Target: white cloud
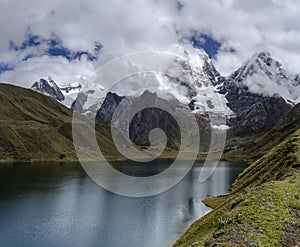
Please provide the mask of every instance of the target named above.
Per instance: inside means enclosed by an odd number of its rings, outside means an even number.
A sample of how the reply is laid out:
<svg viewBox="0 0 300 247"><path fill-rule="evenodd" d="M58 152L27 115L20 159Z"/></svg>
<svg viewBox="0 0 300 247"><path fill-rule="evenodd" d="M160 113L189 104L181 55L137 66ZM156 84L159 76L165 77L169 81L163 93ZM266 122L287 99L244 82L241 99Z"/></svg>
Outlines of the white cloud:
<svg viewBox="0 0 300 247"><path fill-rule="evenodd" d="M92 73L95 67L117 56L132 52L143 51L153 49L166 49L170 44L179 42L183 37L194 31L207 34L223 43L215 62L218 69L225 75L230 73L255 52L259 50L269 50L273 56L282 62L286 68L294 72L300 72L300 19L299 14L300 2L295 0L249 0L211 0L182 0L183 7L180 12L176 0L159 1L155 0L105 0L99 1L89 0L85 1L75 0L47 0L43 1L33 0L24 1L12 0L0 0L1 5L0 26L0 63L8 63L16 65L15 70L0 74L0 80L8 81L27 85L43 76L54 76L60 81L73 79L74 74L85 74ZM65 47L71 50L85 50L93 53L95 40L103 45L99 61L91 62L84 59L77 61L68 61L61 57L54 57L44 56L37 58L31 58L24 62L22 58L29 49L24 52L9 50L9 41L13 41L19 45L24 41L28 28L31 33L49 39L54 33L62 40ZM234 48L237 52L229 53L230 48ZM44 50L35 51L38 55Z"/></svg>
<svg viewBox="0 0 300 247"><path fill-rule="evenodd" d="M93 64L84 57L80 60L69 61L65 58L61 57L55 57L43 56L39 57L33 58L19 64L14 70L5 72L1 76L1 81L8 82L27 87L29 87L37 80L44 77L50 77L54 79L61 86L68 82L78 81L78 75L85 77L89 77L93 73L95 69Z"/></svg>

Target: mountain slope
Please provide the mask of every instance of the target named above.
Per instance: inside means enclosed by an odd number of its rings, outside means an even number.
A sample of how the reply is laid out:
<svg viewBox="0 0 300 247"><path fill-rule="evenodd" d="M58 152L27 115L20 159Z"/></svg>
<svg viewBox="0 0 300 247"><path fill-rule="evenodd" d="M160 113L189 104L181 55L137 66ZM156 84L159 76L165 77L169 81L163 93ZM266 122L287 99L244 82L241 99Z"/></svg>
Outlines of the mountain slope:
<svg viewBox="0 0 300 247"><path fill-rule="evenodd" d="M6 84L0 84L0 155L0 162L46 161L77 160L72 138L72 111L56 101L52 98L36 92L32 90L22 88ZM105 153L107 153L109 158L116 157L120 157L119 153L115 150L110 135L110 127L97 126L97 135L99 143L103 148Z"/></svg>
<svg viewBox="0 0 300 247"><path fill-rule="evenodd" d="M168 140L167 143L167 147L172 150L178 150L180 145L180 130L177 122L170 114L160 109L150 107L139 112L131 119L128 119L129 111L135 107L142 105L146 102L157 106L162 105L168 109L172 109L176 107L176 113L186 111L190 112L188 107L185 108L179 104L179 102L172 101L172 105L169 101L159 98L156 93L152 93L146 90L140 97L123 97L111 92L108 93L101 107L97 112L96 117L96 122L99 124L112 126L118 128L125 136L127 133L127 128L129 125L129 131L128 135L131 141L137 145L143 147L150 146L149 135L150 131L155 128L159 128L163 130ZM112 122L113 115L118 106L121 107L120 114L116 121Z"/></svg>
<svg viewBox="0 0 300 247"><path fill-rule="evenodd" d="M172 94L181 104L188 105L194 114L210 114L211 118L222 118L222 127L226 127L226 125L233 126L238 135L260 134L269 130L285 118L287 113L300 99L300 75L291 75L283 69L282 65L267 52L256 53L227 78L221 76L212 63L205 51L187 46L173 45L168 51L181 56L168 63L166 74L154 73L148 73L140 74L138 78L133 76L125 79L119 85L114 87L111 91L124 96L138 96L148 88L152 92L156 92L160 98L170 100ZM107 94L96 77L92 80L87 81L82 85L68 85L61 88L50 86L55 84L52 79L36 81L35 89L41 92L51 95L73 110L76 102L76 111L84 114L92 120L100 108ZM126 55L122 60L128 66L139 66L126 60ZM167 74L168 70L173 73L173 77ZM66 97L63 101L61 97Z"/></svg>
<svg viewBox="0 0 300 247"><path fill-rule="evenodd" d="M173 246L269 246L296 246L300 241L300 189L300 172L299 168L300 158L300 125L299 106L290 112L288 120L259 139L253 145L257 147L252 149L252 152L259 151L265 145L269 146L264 151L260 153L260 158L253 162L244 172L239 175L238 179L234 182L229 195L205 199L204 203L213 208L212 212L195 222L190 228Z"/></svg>
<svg viewBox="0 0 300 247"><path fill-rule="evenodd" d="M147 89L158 94L158 96L164 99L169 99L171 95L183 104L187 105L193 101L194 112L214 112L212 113L227 115L232 113L226 104L227 102L224 96L218 93L215 87L218 83L220 75L204 50L177 45L172 45L168 51L179 56L170 61L164 74L154 72L152 73L142 73L128 77L123 80L117 85L109 90L110 91L125 96L139 96ZM94 105L100 106L108 92L103 90L101 83L97 77L93 77L83 85L81 93L77 98L81 105L77 105L82 113L87 113L91 116L95 116L96 111ZM135 64L124 56L122 59L124 66L128 66L130 72L130 67L140 67L140 64ZM119 73L117 70L113 73Z"/></svg>
<svg viewBox="0 0 300 247"><path fill-rule="evenodd" d="M234 81L238 86L242 86L247 87L250 92L260 95L271 96L277 94L286 99L287 101L296 102L300 100L300 90L297 86L297 75L292 75L290 74L282 68L282 64L274 59L268 52L261 52L255 54L249 59L237 70L230 75L227 79L229 81Z"/></svg>
<svg viewBox="0 0 300 247"><path fill-rule="evenodd" d="M300 104L297 104L292 110L288 111L285 117L282 121L269 131L265 133L258 135L245 136L241 137L236 136L235 130L233 129L228 133L227 148L238 145L238 148L227 152L225 155L228 159L231 156L237 158L238 156L240 160L246 160L252 162L259 158L271 149L277 145L291 134L295 132L300 126Z"/></svg>
<svg viewBox="0 0 300 247"><path fill-rule="evenodd" d="M50 78L46 79L48 80L42 79L41 79L33 84L31 88L36 91L52 97L61 102L61 101L65 100L65 97L56 83Z"/></svg>
<svg viewBox="0 0 300 247"><path fill-rule="evenodd" d="M69 108L70 108L77 96L80 92L82 87L81 84L74 82L76 83L67 83L60 87L53 79L49 77L48 79L44 79L42 78L38 81L35 82L31 87L33 90L44 94L52 97L63 104Z"/></svg>
<svg viewBox="0 0 300 247"><path fill-rule="evenodd" d="M283 120L288 112L297 101L300 94L299 87L295 86L294 77L286 72L278 61L274 60L269 53L263 52L254 55L248 60L237 70L227 78L222 78L222 82L220 85L220 93L224 94L228 102L228 105L235 114L235 119L231 123L240 134L262 133L270 129Z"/></svg>

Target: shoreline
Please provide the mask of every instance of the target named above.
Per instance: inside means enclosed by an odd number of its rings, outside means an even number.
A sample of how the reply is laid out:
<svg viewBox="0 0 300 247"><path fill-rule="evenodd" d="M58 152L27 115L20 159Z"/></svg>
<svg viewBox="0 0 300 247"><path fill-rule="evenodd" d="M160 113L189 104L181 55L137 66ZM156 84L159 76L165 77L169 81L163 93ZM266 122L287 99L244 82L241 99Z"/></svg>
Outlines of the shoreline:
<svg viewBox="0 0 300 247"><path fill-rule="evenodd" d="M300 176L299 162L300 160L300 145L299 138L300 130L298 129L255 161L250 164L238 177L231 186L229 194L221 196L205 198L202 202L213 210L211 212L195 221L186 232L182 235L173 243L173 247L208 246L217 246L221 245L232 246L244 246L247 239L247 245L277 246L281 245L288 246L289 243L297 243L300 231L293 215L299 214L300 204L299 196ZM250 227L253 231L248 231ZM279 224L281 227L276 228ZM281 222L285 222L284 226Z"/></svg>
<svg viewBox="0 0 300 247"><path fill-rule="evenodd" d="M1 158L0 162L0 166L2 164L25 164L44 163L42 164L49 163L80 163L80 160L76 159L65 159L63 160L53 159L45 160L47 159L38 160L32 159L34 160L14 160L10 159L6 160ZM249 163L249 160L245 159L244 159L240 156L230 156L224 155L218 160L223 161L242 162ZM101 162L105 161L112 162L123 162L130 161L132 160L125 158L122 157L118 158L109 158L105 160L87 160L83 162ZM154 161L171 161L176 159L176 155L163 155L163 157L159 157L153 160ZM207 156L206 154L199 154L195 161L202 161L206 160ZM187 161L191 160L187 157L186 159L182 159L182 161Z"/></svg>

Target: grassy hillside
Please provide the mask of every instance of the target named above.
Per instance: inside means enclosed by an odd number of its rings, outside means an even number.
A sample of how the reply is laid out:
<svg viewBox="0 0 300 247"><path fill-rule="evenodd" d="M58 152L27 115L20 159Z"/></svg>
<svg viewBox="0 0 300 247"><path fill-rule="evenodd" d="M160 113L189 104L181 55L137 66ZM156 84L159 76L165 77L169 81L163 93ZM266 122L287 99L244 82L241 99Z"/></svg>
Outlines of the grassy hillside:
<svg viewBox="0 0 300 247"><path fill-rule="evenodd" d="M256 161L240 175L233 185L229 195L212 198L208 198L203 202L215 209L211 213L194 223L188 231L173 246L291 246L300 245L300 117L300 105L289 113L288 119L267 133L262 136L239 137L232 132L226 147L239 143L239 148L225 153L224 158L239 158L245 160ZM52 98L31 90L4 84L0 84L0 162L63 161L73 161L77 160L72 138L72 112ZM120 159L121 155L115 148L112 140L109 127L101 126L96 126L97 139L103 153L110 159ZM176 157L176 152L163 153L162 158ZM87 148L90 140L86 140ZM86 129L84 123L81 128ZM87 152L87 158L91 155Z"/></svg>
<svg viewBox="0 0 300 247"><path fill-rule="evenodd" d="M256 152L254 156L262 156L258 160L254 162L240 175L233 185L229 195L213 198L207 198L203 202L215 209L210 213L194 223L190 228L173 246L177 246L247 246L299 246L300 242L300 140L299 117L292 116L286 123L283 123L260 138L253 144L251 152Z"/></svg>
<svg viewBox="0 0 300 247"><path fill-rule="evenodd" d="M32 90L6 84L0 84L0 162L16 162L49 161L76 161L77 158L72 139L72 122L73 112L52 98L36 92ZM96 125L96 132L98 143L102 151L109 160L119 160L124 158L116 149L112 140L110 127L106 126ZM160 157L163 159L176 159L178 152L176 146L173 150L169 146ZM207 143L209 134L201 130L201 145L200 152ZM85 140L87 147L85 155L87 159L92 159L93 155L92 149L90 145L90 140ZM81 128L83 132L89 130L84 122ZM190 154L187 149L186 154L186 159L190 159ZM199 158L205 158L206 155L199 155ZM125 143L129 144L128 140L124 139ZM174 146L180 145L175 141ZM87 121L84 118L82 122Z"/></svg>
<svg viewBox="0 0 300 247"><path fill-rule="evenodd" d="M52 98L28 89L5 84L0 84L0 162L18 162L41 161L72 161L77 160L77 158L72 139L72 116L73 112ZM115 149L110 136L110 127L97 126L97 137L99 143L109 158L119 158L120 154Z"/></svg>
<svg viewBox="0 0 300 247"><path fill-rule="evenodd" d="M271 130L263 134L257 134L253 133L249 135L243 136L239 136L234 128L229 131L227 137L226 148L230 150L230 147L239 147L223 154L223 157L227 159L233 159L247 161L251 162L255 161L284 140L298 129L300 128L300 104L299 104L291 110L288 114L286 119L285 119Z"/></svg>

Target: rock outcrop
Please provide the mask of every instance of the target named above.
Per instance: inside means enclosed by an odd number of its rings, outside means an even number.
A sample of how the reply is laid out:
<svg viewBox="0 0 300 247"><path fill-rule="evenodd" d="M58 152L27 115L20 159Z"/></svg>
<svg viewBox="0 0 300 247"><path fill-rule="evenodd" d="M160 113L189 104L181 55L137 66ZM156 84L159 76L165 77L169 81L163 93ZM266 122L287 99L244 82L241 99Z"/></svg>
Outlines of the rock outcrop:
<svg viewBox="0 0 300 247"><path fill-rule="evenodd" d="M65 97L60 89L56 83L50 78L46 79L48 80L42 79L41 79L33 84L31 88L36 91L50 96L61 102L62 101L66 98Z"/></svg>
<svg viewBox="0 0 300 247"><path fill-rule="evenodd" d="M126 129L129 125L129 137L137 146L150 146L149 137L149 132L155 128L159 128L164 131L168 140L167 147L177 149L180 136L180 132L179 127L174 117L164 110L154 107L147 108L141 111L138 111L131 120L128 114L129 114L129 110L135 106L140 106L146 102L150 105L163 105L166 107L171 107L175 109L175 107L181 108L183 111L189 109L182 107L177 101L177 106L174 101L168 101L158 97L156 93L152 93L147 90L139 97L123 97L111 92L108 93L101 107L97 112L96 117L96 121L98 124L115 126L125 134L128 130ZM116 122L112 122L113 115L118 106L121 107L118 111L119 115Z"/></svg>

